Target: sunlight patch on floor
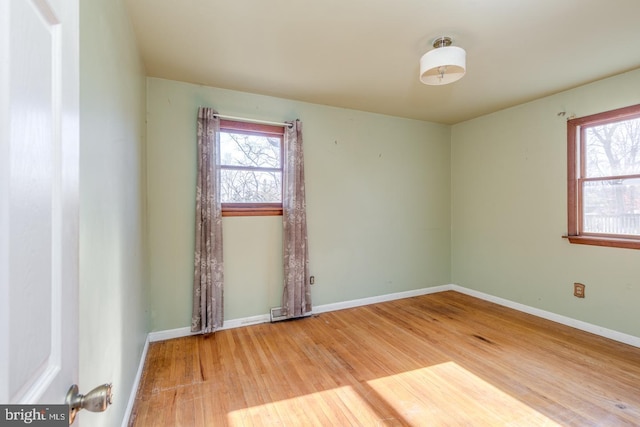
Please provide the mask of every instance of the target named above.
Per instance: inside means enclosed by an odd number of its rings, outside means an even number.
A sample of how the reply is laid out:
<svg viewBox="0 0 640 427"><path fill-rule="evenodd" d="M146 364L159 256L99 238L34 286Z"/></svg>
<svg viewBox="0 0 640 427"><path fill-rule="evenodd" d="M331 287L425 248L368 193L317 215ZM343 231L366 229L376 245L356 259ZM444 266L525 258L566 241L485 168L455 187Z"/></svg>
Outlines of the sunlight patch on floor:
<svg viewBox="0 0 640 427"><path fill-rule="evenodd" d="M365 425L369 426L390 425L435 426L439 425L508 426L560 426L556 422L516 399L453 362L448 362L436 365L363 382L356 390L350 385L235 410L227 414L228 424L232 426L257 425L282 425L283 420L289 420L294 425ZM262 390L267 395L269 390Z"/></svg>
<svg viewBox="0 0 640 427"><path fill-rule="evenodd" d="M557 423L518 400L512 397L453 362L448 362L369 381L368 384L412 426L437 425L475 425L528 426L560 426Z"/></svg>
<svg viewBox="0 0 640 427"><path fill-rule="evenodd" d="M368 425L372 426L385 425L383 420L363 397L350 386L345 386L292 398L276 401L261 405L240 409L227 413L228 424L232 426L257 425L315 425L319 426ZM283 423L283 420L289 420L291 424ZM313 408L312 412L306 408Z"/></svg>

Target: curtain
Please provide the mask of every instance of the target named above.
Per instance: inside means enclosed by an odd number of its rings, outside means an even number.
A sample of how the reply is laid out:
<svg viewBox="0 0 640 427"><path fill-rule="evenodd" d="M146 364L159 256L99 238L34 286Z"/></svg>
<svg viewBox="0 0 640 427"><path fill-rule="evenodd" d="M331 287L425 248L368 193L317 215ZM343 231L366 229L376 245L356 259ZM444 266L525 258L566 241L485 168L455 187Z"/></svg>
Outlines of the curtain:
<svg viewBox="0 0 640 427"><path fill-rule="evenodd" d="M198 109L197 126L197 137L198 163L196 193L195 250L193 293L193 305L191 331L205 333L213 332L223 325L223 280L222 221L220 195L219 143L220 120L215 116L216 112L212 108L202 108Z"/></svg>
<svg viewBox="0 0 640 427"><path fill-rule="evenodd" d="M303 150L302 137L302 123L297 120L285 129L284 144L283 197L283 244L284 266L284 286L282 306L282 314L289 318L302 316L312 310L311 299L311 291L309 281L309 263L306 212Z"/></svg>

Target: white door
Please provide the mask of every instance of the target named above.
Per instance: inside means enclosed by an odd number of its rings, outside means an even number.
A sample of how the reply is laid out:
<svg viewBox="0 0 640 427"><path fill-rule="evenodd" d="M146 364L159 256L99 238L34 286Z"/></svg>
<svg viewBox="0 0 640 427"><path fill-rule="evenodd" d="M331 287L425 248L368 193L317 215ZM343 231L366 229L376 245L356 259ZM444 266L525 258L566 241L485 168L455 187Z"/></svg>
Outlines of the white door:
<svg viewBox="0 0 640 427"><path fill-rule="evenodd" d="M78 0L0 0L0 403L49 404L62 404L70 386L78 381L78 237L79 53L79 33Z"/></svg>

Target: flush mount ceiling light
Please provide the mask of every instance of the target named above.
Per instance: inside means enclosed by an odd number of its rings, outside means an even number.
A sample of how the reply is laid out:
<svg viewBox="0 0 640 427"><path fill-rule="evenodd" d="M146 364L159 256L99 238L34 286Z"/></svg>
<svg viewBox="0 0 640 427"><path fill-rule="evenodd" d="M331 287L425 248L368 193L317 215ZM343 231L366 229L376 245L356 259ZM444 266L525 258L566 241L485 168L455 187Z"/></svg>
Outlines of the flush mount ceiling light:
<svg viewBox="0 0 640 427"><path fill-rule="evenodd" d="M466 53L464 49L455 46L451 46L452 42L450 37L443 36L434 40L433 45L434 49L424 54L420 60L420 81L425 84L430 85L442 85L451 83L457 81L465 75L466 69Z"/></svg>

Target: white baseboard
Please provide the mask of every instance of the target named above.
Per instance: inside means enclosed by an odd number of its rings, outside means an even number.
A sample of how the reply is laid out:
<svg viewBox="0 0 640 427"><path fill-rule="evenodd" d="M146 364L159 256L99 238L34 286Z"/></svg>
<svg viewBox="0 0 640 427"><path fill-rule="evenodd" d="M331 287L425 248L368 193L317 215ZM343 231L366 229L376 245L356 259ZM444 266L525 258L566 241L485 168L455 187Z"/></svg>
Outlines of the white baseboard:
<svg viewBox="0 0 640 427"><path fill-rule="evenodd" d="M257 324L263 323L267 323L271 321L270 313L266 314L237 319L233 319L228 321L224 321L223 325L220 330L230 329Z"/></svg>
<svg viewBox="0 0 640 427"><path fill-rule="evenodd" d="M152 342L162 341L177 338L185 337L191 335L196 335L196 333L192 333L189 327L184 327L168 330L149 332L149 341Z"/></svg>
<svg viewBox="0 0 640 427"><path fill-rule="evenodd" d="M316 314L406 298L452 290L542 318L636 347L640 348L640 337L633 336L550 312L453 284L445 285L402 292L322 305L313 307L312 314ZM149 343L194 335L190 330L190 326L169 330L150 332L145 344L136 378L133 385L122 425L124 427L128 424L145 361ZM257 324L270 322L270 314L265 314L226 321L220 330L230 329Z"/></svg>
<svg viewBox="0 0 640 427"><path fill-rule="evenodd" d="M165 340L184 337L192 335L198 335L200 332L191 332L190 327L183 327L174 329L161 331L149 332L149 342L165 341ZM225 320L222 327L217 330L221 330L232 329L257 324L270 322L270 314L262 314L264 315L259 315L236 319Z"/></svg>
<svg viewBox="0 0 640 427"><path fill-rule="evenodd" d="M548 320L568 326L626 344L640 348L640 337L633 336L578 320L565 316L539 309L474 290L455 285L449 285L450 289L465 294L510 308Z"/></svg>
<svg viewBox="0 0 640 427"><path fill-rule="evenodd" d="M313 307L312 314L317 314L400 299L452 290L539 317L610 339L640 348L640 337L633 336L547 311L522 304L454 284L444 285L365 298L321 305ZM270 322L270 314L259 315L225 321L220 330L230 329L257 324ZM170 330L150 332L148 341L153 342L193 335L189 327L185 327Z"/></svg>
<svg viewBox="0 0 640 427"><path fill-rule="evenodd" d="M145 342L141 356L138 369L130 392L128 401L123 418L122 422L121 427L127 427L129 423L132 412L134 405L137 392L140 383L149 346L150 340L148 335Z"/></svg>
<svg viewBox="0 0 640 427"><path fill-rule="evenodd" d="M377 296L360 299L322 305L318 306L314 306L311 314L316 314L383 302L406 298L444 291L448 290L452 290L452 285L439 286ZM267 323L271 321L270 314L264 314L242 318L225 320L220 330L232 329L262 323ZM199 334L191 332L190 327L183 327L175 329L151 332L149 334L149 342L154 342L194 335Z"/></svg>
<svg viewBox="0 0 640 427"><path fill-rule="evenodd" d="M326 304L313 307L313 314L317 314L327 312L340 310L378 303L418 296L450 290L452 289L450 285L445 285L428 288L425 288L414 290L365 298L335 303Z"/></svg>

